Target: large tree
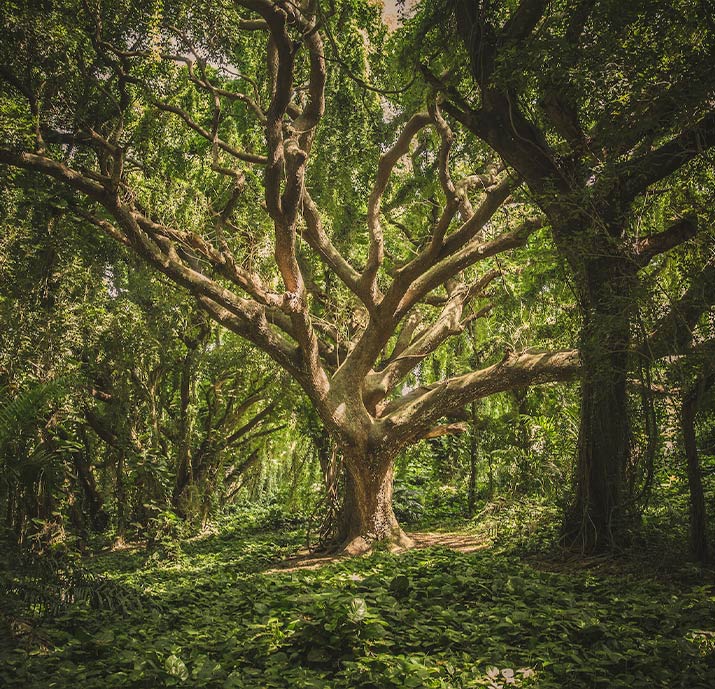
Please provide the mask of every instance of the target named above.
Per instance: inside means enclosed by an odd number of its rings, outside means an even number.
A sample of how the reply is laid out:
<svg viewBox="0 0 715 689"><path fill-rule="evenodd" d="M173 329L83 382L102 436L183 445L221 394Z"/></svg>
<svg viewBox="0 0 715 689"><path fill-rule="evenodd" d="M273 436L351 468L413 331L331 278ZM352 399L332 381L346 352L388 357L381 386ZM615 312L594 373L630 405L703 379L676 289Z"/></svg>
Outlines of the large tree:
<svg viewBox="0 0 715 689"><path fill-rule="evenodd" d="M438 420L477 398L516 387L572 377L579 366L576 351L502 353L491 366L420 386L411 374L447 340L490 311L486 290L499 274L488 259L522 246L544 221L514 195L520 182L482 152L453 161L455 135L432 96L411 113L369 94L369 80L383 68L373 48L385 39L377 8L357 3L335 3L324 13L318 4L243 0L233 3L113 2L29 3L6 13L2 57L3 162L11 184L16 167L51 178L56 197L91 228L109 234L194 295L197 303L210 317L263 350L301 385L343 456L347 473L341 539L347 550L360 550L376 539L407 541L394 516L391 499L394 458L402 448L433 432ZM402 241L389 241L386 221L404 233Z"/></svg>
<svg viewBox="0 0 715 689"><path fill-rule="evenodd" d="M663 261L663 254L708 231L692 198L712 195L691 171L715 143L715 80L711 67L715 54L715 31L705 3L642 0L626 3L591 0L492 2L477 0L439 0L426 3L418 20L422 69L426 79L445 96L444 110L491 147L520 176L549 221L554 241L572 276L581 315L582 401L575 498L568 531L571 537L588 549L608 546L627 529L634 497L628 491L627 472L632 461L627 385L629 371L635 369L633 330L644 285L643 274ZM639 349L640 360L656 358L690 340L701 316L715 296L715 266L705 249L699 274L653 336L660 344ZM439 52L425 48L443 43L446 35L453 50Z"/></svg>

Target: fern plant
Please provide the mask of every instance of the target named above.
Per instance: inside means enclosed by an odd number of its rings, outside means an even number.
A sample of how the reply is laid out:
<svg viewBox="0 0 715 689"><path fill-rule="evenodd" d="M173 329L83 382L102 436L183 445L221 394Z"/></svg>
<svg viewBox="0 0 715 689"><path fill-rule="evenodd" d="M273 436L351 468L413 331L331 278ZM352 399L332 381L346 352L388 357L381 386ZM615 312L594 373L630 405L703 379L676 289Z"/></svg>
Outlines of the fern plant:
<svg viewBox="0 0 715 689"><path fill-rule="evenodd" d="M15 529L16 537L21 541L24 528L32 518L47 516L42 514L42 505L49 506L50 498L63 479L63 470L60 459L54 449L47 444L43 432L51 405L56 406L66 393L67 382L64 378L48 382L37 383L16 394L12 394L7 387L0 389L0 506L8 518L7 526Z"/></svg>
<svg viewBox="0 0 715 689"><path fill-rule="evenodd" d="M3 447L17 437L18 433L25 433L34 427L48 402L58 400L67 392L67 379L59 378L51 381L37 383L17 394L12 394L8 387L0 388L0 447Z"/></svg>
<svg viewBox="0 0 715 689"><path fill-rule="evenodd" d="M133 589L91 571L63 553L44 553L41 557L25 547L17 546L12 549L4 567L0 568L0 596L5 601L4 614L10 621L21 619L39 621L56 615L72 606L87 606L94 609L130 611L143 609L142 597Z"/></svg>

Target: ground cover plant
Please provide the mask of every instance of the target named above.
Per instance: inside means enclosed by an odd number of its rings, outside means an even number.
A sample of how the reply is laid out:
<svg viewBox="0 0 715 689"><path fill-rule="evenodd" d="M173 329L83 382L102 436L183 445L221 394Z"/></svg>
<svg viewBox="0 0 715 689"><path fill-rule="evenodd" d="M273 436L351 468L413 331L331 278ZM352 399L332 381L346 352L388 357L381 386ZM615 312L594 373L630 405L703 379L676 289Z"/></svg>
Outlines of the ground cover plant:
<svg viewBox="0 0 715 689"><path fill-rule="evenodd" d="M649 576L636 562L603 570L527 554L536 542L510 533L489 537L490 527L464 526L480 547L467 553L437 546L395 554L380 549L362 558L341 559L312 568L280 567L301 542L302 532L225 527L221 532L184 542L169 557L139 549L109 552L93 558L86 566L137 594L142 604L125 609L77 604L54 616L35 637L2 647L0 678L6 687L69 687L79 682L88 687L437 687L710 687L715 677L715 588L697 567L679 569L675 578ZM524 524L524 516L502 509L503 523Z"/></svg>

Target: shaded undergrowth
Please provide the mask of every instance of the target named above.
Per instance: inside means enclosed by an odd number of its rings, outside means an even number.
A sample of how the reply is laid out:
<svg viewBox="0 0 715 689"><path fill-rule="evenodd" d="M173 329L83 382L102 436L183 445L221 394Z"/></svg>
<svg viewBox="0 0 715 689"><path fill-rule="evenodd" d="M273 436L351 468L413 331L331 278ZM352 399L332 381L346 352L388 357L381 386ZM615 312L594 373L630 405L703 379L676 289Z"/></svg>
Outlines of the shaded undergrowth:
<svg viewBox="0 0 715 689"><path fill-rule="evenodd" d="M0 648L0 686L34 689L80 685L90 688L183 686L221 688L316 687L420 687L450 689L473 687L715 687L715 590L702 576L676 582L655 579L631 566L603 571L533 557L525 558L496 533L493 547L465 554L435 547L395 555L378 550L367 557L337 561L314 570L276 572L273 567L300 545L301 534L292 531L250 532L227 529L216 535L179 544L169 551L107 553L88 562L90 568L141 597L145 605L136 609L97 609L87 605L68 608L43 624L41 645L16 640Z"/></svg>

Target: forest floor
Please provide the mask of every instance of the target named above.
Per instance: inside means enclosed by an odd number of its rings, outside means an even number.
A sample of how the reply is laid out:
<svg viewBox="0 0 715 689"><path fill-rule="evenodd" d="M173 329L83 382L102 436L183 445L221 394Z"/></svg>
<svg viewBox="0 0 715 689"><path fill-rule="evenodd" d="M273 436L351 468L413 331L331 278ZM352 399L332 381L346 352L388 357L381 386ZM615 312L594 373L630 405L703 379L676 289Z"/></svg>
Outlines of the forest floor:
<svg viewBox="0 0 715 689"><path fill-rule="evenodd" d="M413 549L420 549L438 547L447 548L464 553L473 552L490 546L490 541L484 537L465 532L449 532L431 531L429 532L411 532L407 534L413 542ZM303 569L314 569L346 559L352 556L341 553L326 553L302 548L268 572L288 572Z"/></svg>
<svg viewBox="0 0 715 689"><path fill-rule="evenodd" d="M203 538L165 542L152 551L131 548L107 552L84 562L97 576L86 585L97 589L89 604L71 604L40 622L29 619L13 640L0 641L0 686L15 689L159 687L376 689L416 687L450 689L520 687L558 688L621 687L711 689L715 684L715 588L712 574L681 561L679 569L653 573L644 560L560 558L540 547L543 530L502 514L495 523L517 522L521 529L498 533L493 523L465 524L450 531L417 530L418 548L397 554L379 550L362 557L331 559L311 568L290 566L305 534L288 528L250 529L227 526Z"/></svg>

